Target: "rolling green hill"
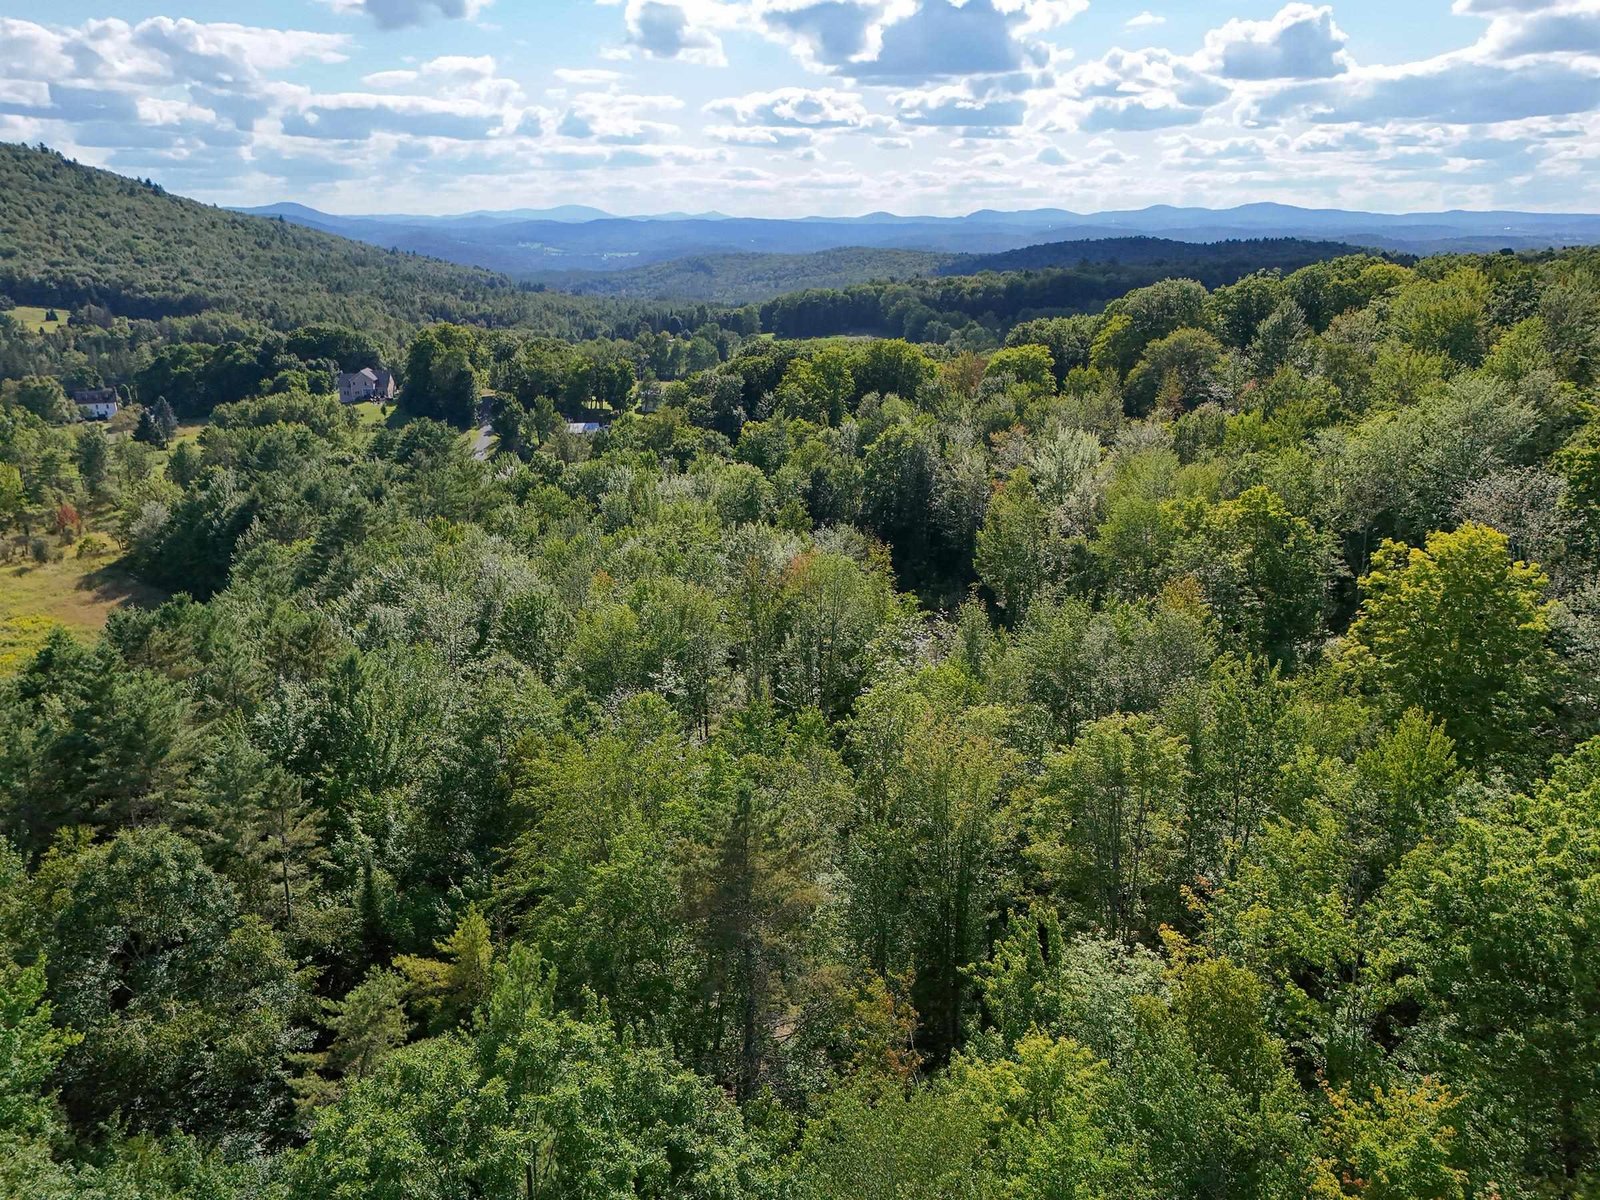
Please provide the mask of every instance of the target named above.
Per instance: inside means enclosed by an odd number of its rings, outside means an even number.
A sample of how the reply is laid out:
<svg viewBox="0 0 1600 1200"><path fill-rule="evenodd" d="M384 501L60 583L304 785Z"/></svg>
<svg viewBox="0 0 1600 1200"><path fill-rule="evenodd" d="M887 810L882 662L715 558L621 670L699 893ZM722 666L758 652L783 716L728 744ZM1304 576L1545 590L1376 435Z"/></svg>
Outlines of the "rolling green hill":
<svg viewBox="0 0 1600 1200"><path fill-rule="evenodd" d="M284 330L319 321L358 327L396 341L422 323L445 321L527 329L573 339L634 335L641 327L693 329L715 315L715 305L760 304L763 329L790 337L866 331L936 341L974 321L995 333L1028 316L1088 311L1131 289L1169 277L1188 277L1216 287L1263 268L1292 269L1352 252L1347 244L1289 239L1251 239L1208 244L1140 237L1065 241L987 255L860 247L801 254L744 253L696 256L614 272L570 272L533 282L368 244L273 217L241 214L170 195L150 183L79 165L43 148L0 144L0 291L18 306L53 306L64 312L92 306L113 316L153 319L217 312Z"/></svg>
<svg viewBox="0 0 1600 1200"><path fill-rule="evenodd" d="M1287 273L1321 260L1374 251L1369 248L1338 241L1282 237L1232 239L1213 242L1193 242L1145 236L1050 242L992 254L951 256L937 273L951 275L1084 268L1097 263L1160 270L1206 281L1210 278L1227 281L1261 269L1280 269Z"/></svg>
<svg viewBox="0 0 1600 1200"><path fill-rule="evenodd" d="M527 325L558 335L586 337L610 333L638 312L592 299L554 294L491 272L378 248L276 219L242 215L168 194L153 184L80 165L44 148L0 144L0 291L19 305L78 309L91 304L118 316L152 319L217 311L241 314L280 329L326 320L390 334L435 319L490 325Z"/></svg>
<svg viewBox="0 0 1600 1200"><path fill-rule="evenodd" d="M616 271L550 273L537 277L551 286L577 294L617 298L715 302L729 305L764 304L802 293L943 278L1052 271L1056 291L1074 293L1067 306L1102 303L1125 290L1168 276L1193 277L1214 286L1262 269L1292 271L1312 263L1363 251L1346 243L1273 237L1198 244L1149 236L1055 241L991 255L857 247L802 254L751 253L700 255ZM1091 282L1096 285L1081 298L1076 293Z"/></svg>
<svg viewBox="0 0 1600 1200"><path fill-rule="evenodd" d="M897 280L934 275L962 256L930 251L854 247L801 254L745 253L699 255L617 271L548 273L534 278L574 294L623 298L693 300L735 305L765 301L793 291L817 288L836 288L877 281Z"/></svg>

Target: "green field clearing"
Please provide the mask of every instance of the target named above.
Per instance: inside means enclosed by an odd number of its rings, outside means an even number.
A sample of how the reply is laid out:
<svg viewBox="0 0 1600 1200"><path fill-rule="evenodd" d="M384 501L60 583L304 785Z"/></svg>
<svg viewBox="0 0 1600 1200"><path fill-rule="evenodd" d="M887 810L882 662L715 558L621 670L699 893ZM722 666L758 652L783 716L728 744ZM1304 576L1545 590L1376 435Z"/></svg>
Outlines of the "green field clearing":
<svg viewBox="0 0 1600 1200"><path fill-rule="evenodd" d="M12 673L41 645L51 631L61 626L88 642L96 637L113 611L126 605L154 605L166 598L161 591L138 582L120 563L120 552L106 529L115 514L111 507L99 503L82 511L85 536L66 546L53 536L45 536L53 555L61 556L43 564L19 557L0 562L0 676ZM78 553L85 545L102 547L100 552Z"/></svg>
<svg viewBox="0 0 1600 1200"><path fill-rule="evenodd" d="M54 323L45 319L52 310L41 307L18 306L7 310L4 314L32 333L52 332L59 328L64 327L66 314L61 310L55 310L58 318Z"/></svg>
<svg viewBox="0 0 1600 1200"><path fill-rule="evenodd" d="M201 433L209 424L209 418L203 418L198 420L183 422L179 424L167 448L168 452L179 444L186 442L198 442Z"/></svg>
<svg viewBox="0 0 1600 1200"><path fill-rule="evenodd" d="M78 559L74 545L60 561L42 564L11 562L0 565L0 675L11 673L36 650L54 628L63 627L87 640L98 634L112 611L127 604L157 604L163 597L159 592L140 584L118 567L114 554Z"/></svg>
<svg viewBox="0 0 1600 1200"><path fill-rule="evenodd" d="M387 410L376 402L369 401L350 405L350 409L355 412L361 425L375 429L385 426L394 410L394 406L390 405Z"/></svg>

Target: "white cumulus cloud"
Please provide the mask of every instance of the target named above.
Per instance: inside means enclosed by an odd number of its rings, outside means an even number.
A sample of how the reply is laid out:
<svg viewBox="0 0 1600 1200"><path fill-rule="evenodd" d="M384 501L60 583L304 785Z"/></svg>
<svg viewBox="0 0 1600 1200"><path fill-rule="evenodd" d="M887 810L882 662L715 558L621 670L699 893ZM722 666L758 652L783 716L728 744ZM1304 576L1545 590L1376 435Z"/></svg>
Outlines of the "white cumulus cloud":
<svg viewBox="0 0 1600 1200"><path fill-rule="evenodd" d="M1273 17L1263 21L1233 20L1207 34L1201 62L1224 78L1243 80L1311 79L1337 75L1348 69L1347 37L1334 21L1331 7L1296 3L1288 5Z"/></svg>
<svg viewBox="0 0 1600 1200"><path fill-rule="evenodd" d="M397 29L420 24L435 17L450 19L475 19L493 0L330 0L335 11L359 13L369 16L383 29Z"/></svg>

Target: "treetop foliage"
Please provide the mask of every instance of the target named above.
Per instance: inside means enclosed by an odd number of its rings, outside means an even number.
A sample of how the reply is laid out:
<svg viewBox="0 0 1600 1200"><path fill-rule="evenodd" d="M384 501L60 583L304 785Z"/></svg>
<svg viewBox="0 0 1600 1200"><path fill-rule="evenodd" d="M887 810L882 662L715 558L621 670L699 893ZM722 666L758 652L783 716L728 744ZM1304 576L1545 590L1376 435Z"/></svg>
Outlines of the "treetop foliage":
<svg viewBox="0 0 1600 1200"><path fill-rule="evenodd" d="M1220 285L1164 278L1094 311L983 326L983 339L775 338L730 320L593 337L438 320L404 333L323 319L284 327L175 324L14 363L0 391L0 536L54 568L89 517L134 579L168 599L118 611L93 643L56 630L0 680L0 1190L33 1196L435 1200L627 1197L793 1200L882 1197L1579 1199L1600 1188L1600 531L1597 264L1585 251L1390 262L1358 255ZM94 371L138 407L138 419L68 424L55 396ZM368 364L398 371L395 405L341 406L334 374ZM131 435L187 417L164 450Z"/></svg>

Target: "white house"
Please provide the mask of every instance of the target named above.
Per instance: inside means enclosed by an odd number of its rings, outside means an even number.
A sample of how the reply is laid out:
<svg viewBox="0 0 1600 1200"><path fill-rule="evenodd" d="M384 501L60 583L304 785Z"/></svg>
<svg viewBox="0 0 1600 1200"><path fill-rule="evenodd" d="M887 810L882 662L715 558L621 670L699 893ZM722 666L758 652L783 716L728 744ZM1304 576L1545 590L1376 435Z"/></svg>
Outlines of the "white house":
<svg viewBox="0 0 1600 1200"><path fill-rule="evenodd" d="M89 420L109 420L117 414L121 406L114 388L105 387L92 389L79 389L73 392L73 399L84 419Z"/></svg>

